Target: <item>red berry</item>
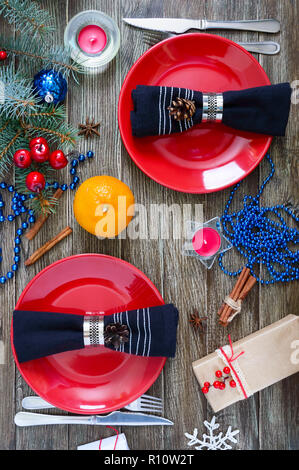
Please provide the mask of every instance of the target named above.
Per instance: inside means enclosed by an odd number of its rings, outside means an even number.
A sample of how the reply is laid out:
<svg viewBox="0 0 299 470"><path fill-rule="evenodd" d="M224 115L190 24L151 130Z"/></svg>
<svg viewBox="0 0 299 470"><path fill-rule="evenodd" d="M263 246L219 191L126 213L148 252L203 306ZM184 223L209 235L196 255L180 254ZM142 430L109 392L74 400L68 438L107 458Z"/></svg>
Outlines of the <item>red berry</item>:
<svg viewBox="0 0 299 470"><path fill-rule="evenodd" d="M0 52L0 60L5 60L7 58L7 54L6 51L2 50Z"/></svg>
<svg viewBox="0 0 299 470"><path fill-rule="evenodd" d="M57 151L52 152L49 158L49 162L52 168L59 170L60 169L64 168L68 163L68 161L65 155L62 151L63 150L55 150Z"/></svg>
<svg viewBox="0 0 299 470"><path fill-rule="evenodd" d="M205 387L209 388L210 386L210 382L206 382L204 383L204 387Z"/></svg>
<svg viewBox="0 0 299 470"><path fill-rule="evenodd" d="M49 147L46 141L45 142L41 141L43 142L37 142L33 144L32 145L30 141L30 146L32 159L39 163L42 163L48 160L49 156Z"/></svg>
<svg viewBox="0 0 299 470"><path fill-rule="evenodd" d="M222 377L222 372L219 370L218 369L215 373L216 377L218 378Z"/></svg>
<svg viewBox="0 0 299 470"><path fill-rule="evenodd" d="M236 386L236 382L233 380L230 381L230 386L233 388L237 387Z"/></svg>
<svg viewBox="0 0 299 470"><path fill-rule="evenodd" d="M209 392L209 388L207 387L203 387L202 390L203 393L205 394Z"/></svg>
<svg viewBox="0 0 299 470"><path fill-rule="evenodd" d="M13 158L14 164L19 168L23 168L21 169L27 168L31 165L32 161L30 151L26 149L20 149L16 151Z"/></svg>
<svg viewBox="0 0 299 470"><path fill-rule="evenodd" d="M219 390L224 390L226 386L224 382L220 382L219 388L221 389Z"/></svg>
<svg viewBox="0 0 299 470"><path fill-rule="evenodd" d="M32 139L31 139L29 143L30 150L35 144L43 144L48 145L48 143L46 139L42 137L37 137Z"/></svg>
<svg viewBox="0 0 299 470"><path fill-rule="evenodd" d="M219 381L215 381L213 384L214 387L216 388L220 388L220 382Z"/></svg>
<svg viewBox="0 0 299 470"><path fill-rule="evenodd" d="M45 180L44 175L39 172L31 172L27 175L26 180L26 185L29 191L38 193L44 189L45 185Z"/></svg>
<svg viewBox="0 0 299 470"><path fill-rule="evenodd" d="M225 374L229 374L230 372L230 368L229 367L225 367L223 370L223 371Z"/></svg>

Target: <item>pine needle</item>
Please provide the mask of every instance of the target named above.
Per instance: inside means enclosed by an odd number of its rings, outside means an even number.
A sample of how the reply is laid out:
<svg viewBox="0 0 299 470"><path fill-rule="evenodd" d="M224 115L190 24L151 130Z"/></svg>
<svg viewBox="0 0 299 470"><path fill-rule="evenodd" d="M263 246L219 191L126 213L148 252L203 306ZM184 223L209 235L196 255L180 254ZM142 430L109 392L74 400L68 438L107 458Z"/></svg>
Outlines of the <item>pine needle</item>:
<svg viewBox="0 0 299 470"><path fill-rule="evenodd" d="M10 24L14 26L15 30L20 32L21 35L31 35L34 39L39 36L43 38L51 33L55 32L55 21L48 11L41 9L37 3L30 0L0 0L0 13Z"/></svg>

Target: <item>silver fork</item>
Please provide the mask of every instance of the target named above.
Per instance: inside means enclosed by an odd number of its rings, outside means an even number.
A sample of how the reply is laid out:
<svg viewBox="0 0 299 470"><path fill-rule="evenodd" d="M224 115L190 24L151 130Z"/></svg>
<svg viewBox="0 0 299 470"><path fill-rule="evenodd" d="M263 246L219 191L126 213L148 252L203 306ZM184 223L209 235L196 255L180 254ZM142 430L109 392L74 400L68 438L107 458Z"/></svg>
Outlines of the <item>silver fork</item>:
<svg viewBox="0 0 299 470"><path fill-rule="evenodd" d="M273 55L278 54L280 50L280 46L277 42L269 41L262 41L258 42L236 42L241 46L249 52L266 54L269 55ZM157 31L152 31L146 30L148 31L143 32L143 42L147 45L151 47L164 39L172 37L177 36L176 34L159 32Z"/></svg>
<svg viewBox="0 0 299 470"><path fill-rule="evenodd" d="M162 414L163 408L162 399L158 398L147 395L143 395L131 403L125 406L124 408L131 411L135 411L150 412ZM36 410L43 409L56 408L49 403L38 396L27 396L22 401L22 407L27 410Z"/></svg>

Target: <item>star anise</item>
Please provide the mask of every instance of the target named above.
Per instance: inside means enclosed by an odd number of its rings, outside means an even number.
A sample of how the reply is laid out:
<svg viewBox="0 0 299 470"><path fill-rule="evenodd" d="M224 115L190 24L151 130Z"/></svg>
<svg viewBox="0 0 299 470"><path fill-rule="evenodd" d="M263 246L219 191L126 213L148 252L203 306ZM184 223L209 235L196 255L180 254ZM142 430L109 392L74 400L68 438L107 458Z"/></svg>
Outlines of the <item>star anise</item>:
<svg viewBox="0 0 299 470"><path fill-rule="evenodd" d="M99 125L100 127L100 122L95 123L94 119L91 120L91 122L87 116L85 124L79 124L79 128L80 130L78 133L78 135L84 135L85 138L91 137L94 134L98 136L100 136L100 134L98 130Z"/></svg>
<svg viewBox="0 0 299 470"><path fill-rule="evenodd" d="M190 315L190 319L189 321L196 330L200 329L202 333L203 331L204 333L205 327L204 323L207 319L207 317L200 317L197 311L196 313Z"/></svg>

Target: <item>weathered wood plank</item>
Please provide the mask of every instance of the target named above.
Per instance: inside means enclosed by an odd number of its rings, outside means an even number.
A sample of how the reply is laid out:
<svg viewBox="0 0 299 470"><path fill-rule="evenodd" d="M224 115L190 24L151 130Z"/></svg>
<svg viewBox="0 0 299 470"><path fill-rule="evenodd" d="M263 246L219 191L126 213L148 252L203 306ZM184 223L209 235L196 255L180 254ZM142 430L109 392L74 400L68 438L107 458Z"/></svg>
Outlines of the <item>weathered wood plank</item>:
<svg viewBox="0 0 299 470"><path fill-rule="evenodd" d="M298 421L299 406L298 399L298 374L268 388L260 393L260 448L265 449L299 449ZM264 56L261 63L267 73L272 83L297 80L299 75L298 52L298 44L299 38L297 22L298 16L298 3L288 0L281 2L274 2L267 0L260 2L259 17L274 17L281 20L282 27L279 35L275 35L281 45L281 53L274 58ZM292 105L286 138L275 138L269 152L275 165L275 175L265 192L261 202L265 206L280 204L290 198L298 202L298 178L299 172L298 159L299 155L298 136L298 105ZM279 284L260 288L260 327L263 327L282 318L289 313L298 314L299 292L295 282L287 284ZM265 164L261 166L260 183L266 177L269 171L269 166ZM262 41L266 35L260 35Z"/></svg>

